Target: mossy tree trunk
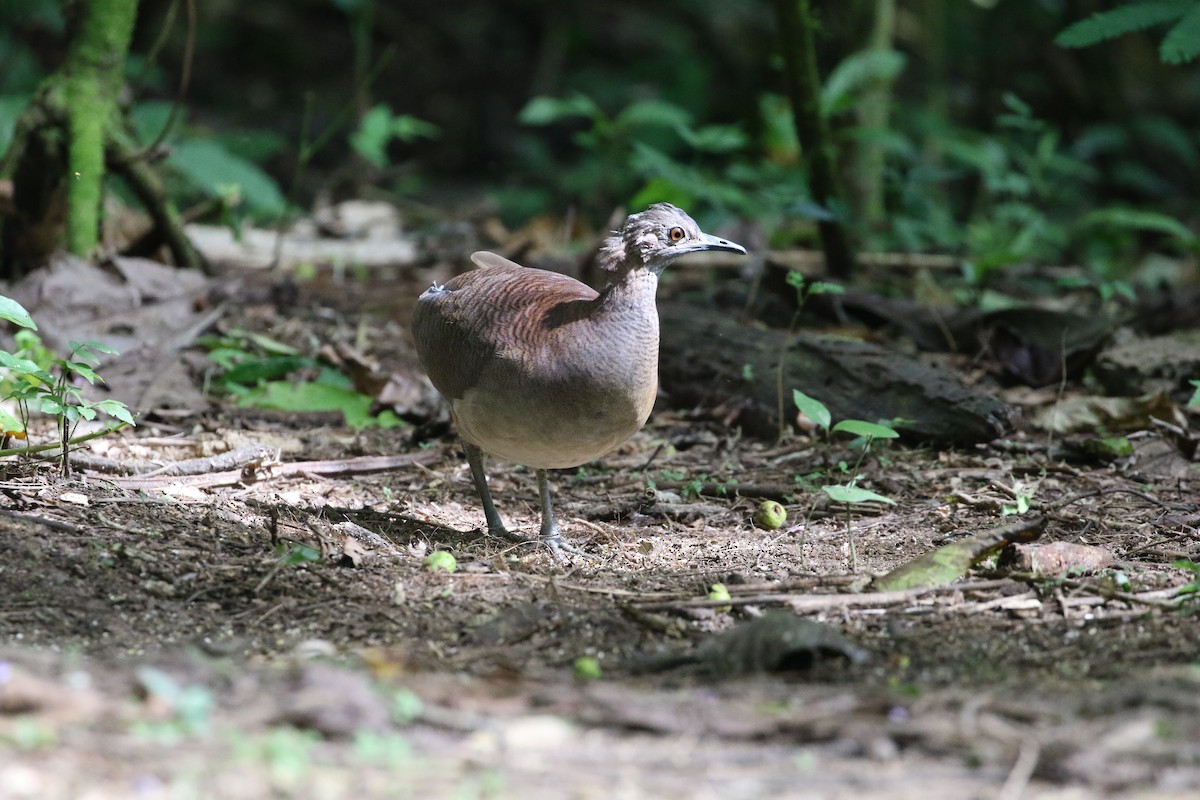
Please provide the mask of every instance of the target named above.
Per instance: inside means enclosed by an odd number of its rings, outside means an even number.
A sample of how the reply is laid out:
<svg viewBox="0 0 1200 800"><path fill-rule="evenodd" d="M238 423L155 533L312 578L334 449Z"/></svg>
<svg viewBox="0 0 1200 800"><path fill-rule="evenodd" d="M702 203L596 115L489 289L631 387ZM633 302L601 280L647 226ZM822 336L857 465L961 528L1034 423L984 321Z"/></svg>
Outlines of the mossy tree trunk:
<svg viewBox="0 0 1200 800"><path fill-rule="evenodd" d="M76 255L89 256L97 247L102 183L105 170L105 146L110 130L121 125L117 110L118 96L122 85L125 59L131 42L137 9L137 0L89 0L75 40L52 91L61 93L53 102L67 110L68 132L67 249Z"/></svg>
<svg viewBox="0 0 1200 800"><path fill-rule="evenodd" d="M12 177L15 213L5 221L0 237L0 276L15 278L44 263L55 248L64 245L71 253L90 257L98 245L103 180L107 168L117 168L128 182L133 171L129 163L116 160L116 153L131 154L126 137L118 100L137 13L137 0L85 0L72 7L79 16L68 55L58 71L46 78L15 126L13 141L0 166L0 177ZM179 232L166 236L177 262L194 266L199 259ZM162 200L160 191L147 206L160 228L166 222L178 225L178 215ZM136 173L130 183L145 202L154 192L143 192Z"/></svg>
<svg viewBox="0 0 1200 800"><path fill-rule="evenodd" d="M814 39L816 24L808 0L773 0L779 32L785 72L785 81L802 156L808 165L810 189L816 202L833 213L831 218L817 221L829 274L847 280L854 271L854 254L845 225L837 216L846 210L834 163L833 148L825 121L820 112L820 80L816 62Z"/></svg>

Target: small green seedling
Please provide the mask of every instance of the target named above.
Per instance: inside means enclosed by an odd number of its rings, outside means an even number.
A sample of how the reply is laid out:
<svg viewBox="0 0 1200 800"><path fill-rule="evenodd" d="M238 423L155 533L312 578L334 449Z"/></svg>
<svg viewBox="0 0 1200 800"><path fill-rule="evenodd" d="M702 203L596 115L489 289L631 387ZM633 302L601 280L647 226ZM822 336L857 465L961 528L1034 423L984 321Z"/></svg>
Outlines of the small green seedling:
<svg viewBox="0 0 1200 800"><path fill-rule="evenodd" d="M784 378L785 361L788 350L787 342L795 333L804 306L808 299L816 295L844 293L844 288L839 285L821 281L809 281L799 271L790 271L786 277L786 282L795 288L797 293L797 307L789 326L788 338L781 347L775 372L779 431L779 439L783 439L788 428L784 411L785 401ZM824 427L828 429L828 417Z"/></svg>
<svg viewBox="0 0 1200 800"><path fill-rule="evenodd" d="M1177 591L1177 596L1182 597L1186 597L1191 600L1196 600L1200 599L1200 563L1187 559L1183 559L1172 562L1172 566L1192 572L1192 580L1190 583L1180 587Z"/></svg>
<svg viewBox="0 0 1200 800"><path fill-rule="evenodd" d="M794 390L793 398L798 410L826 432L827 438L837 433L844 433L864 438L864 442L854 467L845 469L851 476L845 484L825 485L820 488L834 502L844 504L846 509L846 526L852 566L852 570L857 571L857 556L851 521L851 507L856 504L875 502L896 504L892 499L856 485L861 476L858 471L867 452L875 440L897 438L898 434L893 428L861 420L847 419L831 425L832 415L826 406L818 400L798 390Z"/></svg>
<svg viewBox="0 0 1200 800"><path fill-rule="evenodd" d="M55 418L59 442L40 448L24 448L25 453L57 447L61 450L61 470L68 474L70 445L86 439L72 440L79 422L94 420L100 413L117 420L118 424L85 438L94 438L136 423L125 403L112 399L92 401L85 397L80 383L95 384L100 377L95 370L100 354L115 354L114 350L98 342L69 342L70 352L66 358L57 358L42 343L36 333L37 327L32 318L20 304L10 298L0 296L0 317L22 328L15 337L18 344L17 352L0 350L0 400L15 400L18 411L17 417L0 408L0 436L6 444L9 438L26 439L30 414L35 410Z"/></svg>
<svg viewBox="0 0 1200 800"><path fill-rule="evenodd" d="M1014 504L1003 504L1001 508L1001 515L1006 516L1021 515L1027 513L1031 507L1031 503L1037 487L1030 487L1019 481L1014 481L1012 488L1014 499Z"/></svg>

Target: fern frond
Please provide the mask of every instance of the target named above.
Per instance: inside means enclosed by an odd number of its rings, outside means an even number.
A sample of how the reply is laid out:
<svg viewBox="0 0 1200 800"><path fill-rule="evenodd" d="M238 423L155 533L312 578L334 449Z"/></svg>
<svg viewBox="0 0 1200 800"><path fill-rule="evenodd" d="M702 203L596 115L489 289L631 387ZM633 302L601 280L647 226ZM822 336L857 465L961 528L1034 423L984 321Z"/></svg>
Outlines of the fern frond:
<svg viewBox="0 0 1200 800"><path fill-rule="evenodd" d="M1170 64L1180 64L1188 62L1200 54L1200 3L1198 3L1168 32L1160 48L1160 56L1163 62Z"/></svg>
<svg viewBox="0 0 1200 800"><path fill-rule="evenodd" d="M1059 46L1075 48L1088 46L1127 34L1170 22L1188 16L1200 6L1199 0L1149 0L1145 2L1134 2L1103 12L1097 13L1068 27L1057 36L1055 41Z"/></svg>

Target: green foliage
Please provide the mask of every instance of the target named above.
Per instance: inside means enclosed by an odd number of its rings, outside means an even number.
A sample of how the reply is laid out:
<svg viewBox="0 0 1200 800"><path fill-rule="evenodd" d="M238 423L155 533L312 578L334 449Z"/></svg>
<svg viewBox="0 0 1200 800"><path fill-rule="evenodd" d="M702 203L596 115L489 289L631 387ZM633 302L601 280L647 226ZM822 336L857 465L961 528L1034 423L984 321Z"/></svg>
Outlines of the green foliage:
<svg viewBox="0 0 1200 800"><path fill-rule="evenodd" d="M255 164L233 153L214 140L192 139L176 143L167 162L168 166L180 174L194 187L210 197L233 197L245 203L249 210L264 216L274 216L283 212L285 199L276 182Z"/></svg>
<svg viewBox="0 0 1200 800"><path fill-rule="evenodd" d="M890 427L861 420L847 419L831 425L832 419L831 413L822 402L798 390L793 390L793 399L797 409L829 436L838 433L844 433L863 438L863 445L858 462L852 471L856 472L872 442L878 439L891 439L899 437L897 431ZM859 475L854 475L847 484L836 486L823 486L822 490L836 502L855 503L874 501L893 503L891 499L856 486Z"/></svg>
<svg viewBox="0 0 1200 800"><path fill-rule="evenodd" d="M1200 408L1200 380L1190 380L1189 383L1193 388L1193 393L1187 404L1189 408Z"/></svg>
<svg viewBox="0 0 1200 800"><path fill-rule="evenodd" d="M357 130L350 135L350 143L358 154L375 167L382 169L390 165L390 160L387 154L387 147L394 139L408 144L421 138L434 139L441 133L437 126L408 114L396 115L387 104L377 104L364 114Z"/></svg>
<svg viewBox="0 0 1200 800"><path fill-rule="evenodd" d="M1184 64L1200 55L1200 3L1195 0L1136 0L1109 10L1097 13L1070 26L1059 34L1055 42L1061 46L1072 48L1086 47L1132 33L1163 25L1170 25L1159 49L1160 59L1166 64Z"/></svg>
<svg viewBox="0 0 1200 800"><path fill-rule="evenodd" d="M818 295L833 294L843 294L845 290L841 285L823 281L810 281L799 271L790 271L785 279L787 284L795 288L797 292L797 304L800 309L810 297Z"/></svg>
<svg viewBox="0 0 1200 800"><path fill-rule="evenodd" d="M1172 562L1172 566L1192 572L1192 578L1191 582L1179 588L1176 595L1193 599L1200 598L1200 563L1195 562L1190 559L1183 559Z"/></svg>
<svg viewBox="0 0 1200 800"><path fill-rule="evenodd" d="M854 108L861 96L862 90L877 82L894 80L904 68L906 59L904 55L895 51L871 49L851 54L834 68L825 80L821 89L820 113L827 118Z"/></svg>
<svg viewBox="0 0 1200 800"><path fill-rule="evenodd" d="M890 504L895 504L895 500L852 484L843 485L835 485L823 486L822 489L832 501L849 505L871 502L880 502Z"/></svg>
<svg viewBox="0 0 1200 800"><path fill-rule="evenodd" d="M1082 228L1101 227L1116 231L1160 233L1176 241L1183 247L1189 250L1197 250L1197 236L1186 226L1175 218L1163 213L1149 210L1117 207L1099 209L1087 213L1080 219L1079 224Z"/></svg>
<svg viewBox="0 0 1200 800"><path fill-rule="evenodd" d="M29 101L29 95L0 95L0 154L4 153L8 148L11 142L17 118Z"/></svg>
<svg viewBox="0 0 1200 800"><path fill-rule="evenodd" d="M825 432L829 430L832 420L831 413L824 404L799 390L793 390L793 401L800 413L810 420Z"/></svg>
<svg viewBox="0 0 1200 800"><path fill-rule="evenodd" d="M138 679L147 696L170 710L170 717L161 721L135 723L133 730L134 734L162 743L179 741L187 737L201 735L209 730L215 702L211 692L207 687L181 684L168 674L152 667L140 667L138 671Z"/></svg>
<svg viewBox="0 0 1200 800"><path fill-rule="evenodd" d="M282 544L277 548L280 556L279 564L285 567L294 567L306 564L319 562L321 558L320 551L310 546L296 543Z"/></svg>
<svg viewBox="0 0 1200 800"><path fill-rule="evenodd" d="M576 92L564 98L535 97L522 109L518 120L529 126L565 125L574 129L571 138L579 152L570 164L559 163L537 138L523 140L522 170L545 184L547 175L555 176L550 190L572 204L585 198L607 212L614 202L639 207L664 200L688 208L700 216L740 214L762 218L778 217L808 194L802 173L750 156L751 141L741 126L724 124L697 124L685 108L665 100L636 100L610 116L591 98ZM555 195L510 190L499 195L509 213L530 214L547 210Z"/></svg>
<svg viewBox="0 0 1200 800"><path fill-rule="evenodd" d="M150 101L134 105L129 114L139 140L145 142L157 141L165 133L170 152L165 162L165 185L175 195L196 195L224 200L230 208L240 207L246 213L259 218L276 218L285 208L286 202L277 182L259 166L280 151L284 143L279 134L266 130L241 131L219 135L182 123L171 128L172 103Z"/></svg>
<svg viewBox="0 0 1200 800"><path fill-rule="evenodd" d="M793 398L798 410L820 427L829 436L841 432L861 437L862 444L857 462L852 469L842 464L843 470L852 476L843 484L821 485L821 491L825 493L832 502L844 504L846 512L846 529L851 558L852 569L857 570L857 557L850 516L852 505L867 503L896 504L893 499L856 485L862 476L857 471L875 439L894 439L899 435L893 428L860 420L843 420L831 426L831 414L827 407L818 400L798 390L793 390ZM798 484L803 482L798 475L796 480Z"/></svg>
<svg viewBox="0 0 1200 800"><path fill-rule="evenodd" d="M16 301L4 296L0 296L0 318L12 323L20 327L37 331L37 327L30 314Z"/></svg>
<svg viewBox="0 0 1200 800"><path fill-rule="evenodd" d="M218 392L232 395L240 405L303 413L340 411L347 425L356 429L375 426L390 428L405 424L390 410L373 413L373 398L355 390L351 379L318 359L301 355L293 348L264 336L243 331L232 331L222 337L201 337L200 343L209 348L208 356L221 370L209 383Z"/></svg>
<svg viewBox="0 0 1200 800"><path fill-rule="evenodd" d="M297 794L309 782L316 767L313 750L320 744L321 736L316 730L301 730L288 726L272 727L267 734L237 734L234 741L234 753L239 762L265 769L274 794Z"/></svg>
<svg viewBox="0 0 1200 800"><path fill-rule="evenodd" d="M1012 492L1014 497L1014 502L1010 504L1003 504L1001 510L1001 516L1023 515L1030 510L1032 501L1037 488L1028 486L1018 481L1014 481L1012 488Z"/></svg>
<svg viewBox="0 0 1200 800"><path fill-rule="evenodd" d="M14 337L18 349L12 352L0 350L0 400L16 402L17 416L0 407L0 437L6 440L10 437L25 439L31 413L36 411L55 418L64 473L68 468L69 447L74 430L81 421L95 419L102 414L117 420L121 426L136 424L125 403L112 399L93 401L85 397L81 381L93 386L100 377L95 370L100 354L116 354L112 349L98 342L69 342L70 352L66 357L57 357L43 345L36 333L36 324L26 310L11 298L0 296L0 318L22 327Z"/></svg>

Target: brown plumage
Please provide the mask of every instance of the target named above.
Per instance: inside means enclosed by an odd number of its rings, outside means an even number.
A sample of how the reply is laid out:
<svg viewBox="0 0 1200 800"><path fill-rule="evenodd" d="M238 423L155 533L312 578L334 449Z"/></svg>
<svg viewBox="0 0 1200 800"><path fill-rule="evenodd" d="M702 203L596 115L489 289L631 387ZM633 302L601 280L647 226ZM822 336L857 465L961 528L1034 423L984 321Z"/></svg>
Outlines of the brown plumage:
<svg viewBox="0 0 1200 800"><path fill-rule="evenodd" d="M611 276L600 293L566 275L521 266L491 252L476 252L471 258L479 268L423 292L414 310L413 333L420 359L435 387L446 397L464 445L491 533L509 537L492 503L482 468L481 451L537 469L542 510L541 536L557 548L558 536L544 470L574 467L600 457L626 440L645 423L656 396L659 328L655 297L659 273L675 258L689 252L717 249L746 253L741 246L703 233L689 215L664 202L632 216L601 247L599 263Z"/></svg>

